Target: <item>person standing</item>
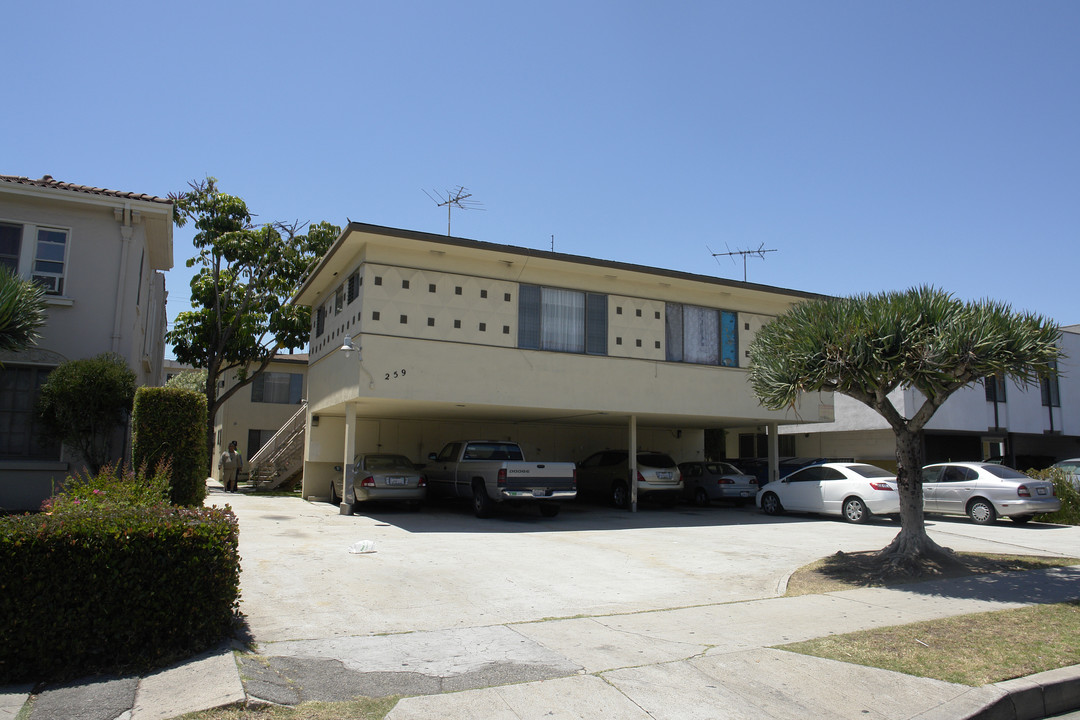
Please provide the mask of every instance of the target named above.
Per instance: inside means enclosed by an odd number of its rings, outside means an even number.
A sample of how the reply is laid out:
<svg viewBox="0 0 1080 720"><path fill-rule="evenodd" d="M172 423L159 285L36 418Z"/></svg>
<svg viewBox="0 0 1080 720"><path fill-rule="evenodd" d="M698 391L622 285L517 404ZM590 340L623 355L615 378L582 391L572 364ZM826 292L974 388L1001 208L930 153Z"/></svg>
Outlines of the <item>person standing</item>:
<svg viewBox="0 0 1080 720"><path fill-rule="evenodd" d="M227 451L222 454L219 460L219 468L222 472L222 481L225 487L226 492L237 492L238 488L238 477L239 473L243 467L243 459L237 451L238 443L234 440L229 443Z"/></svg>

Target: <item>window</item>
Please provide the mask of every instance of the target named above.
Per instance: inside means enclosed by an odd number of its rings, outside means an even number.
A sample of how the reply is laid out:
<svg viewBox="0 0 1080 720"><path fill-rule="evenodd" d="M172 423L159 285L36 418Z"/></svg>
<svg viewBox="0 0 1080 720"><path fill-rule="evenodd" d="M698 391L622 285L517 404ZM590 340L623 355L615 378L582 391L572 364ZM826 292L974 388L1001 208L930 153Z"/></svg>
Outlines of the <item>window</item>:
<svg viewBox="0 0 1080 720"><path fill-rule="evenodd" d="M319 337L324 333L325 327L325 320L326 314L324 306L320 306L316 309L315 328L315 336Z"/></svg>
<svg viewBox="0 0 1080 720"><path fill-rule="evenodd" d="M32 366L19 366L8 364L0 369L0 459L27 459L60 460L60 442L45 439L35 420L34 407L41 388L52 368Z"/></svg>
<svg viewBox="0 0 1080 720"><path fill-rule="evenodd" d="M22 226L8 223L0 223L0 266L9 267L13 272L18 273L22 241Z"/></svg>
<svg viewBox="0 0 1080 720"><path fill-rule="evenodd" d="M347 294L346 301L350 304L357 298L360 284L360 279L359 272L355 272L348 278L347 285Z"/></svg>
<svg viewBox="0 0 1080 720"><path fill-rule="evenodd" d="M300 404L302 397L303 375L298 373L264 372L255 378L252 384L252 392L251 401L261 403Z"/></svg>
<svg viewBox="0 0 1080 720"><path fill-rule="evenodd" d="M1057 369L1057 362L1053 361L1051 366L1052 372L1048 375L1040 378L1040 388L1042 401L1042 405L1046 407L1060 407L1060 395Z"/></svg>
<svg viewBox="0 0 1080 720"><path fill-rule="evenodd" d="M529 285L521 285L519 297L519 347L523 348L602 355L607 355L607 295Z"/></svg>
<svg viewBox="0 0 1080 720"><path fill-rule="evenodd" d="M344 307L345 286L343 285L336 288L334 299L334 314L336 315L341 313Z"/></svg>
<svg viewBox="0 0 1080 720"><path fill-rule="evenodd" d="M265 445L272 440L277 431L276 429L248 429L248 436L246 460L249 460Z"/></svg>
<svg viewBox="0 0 1080 720"><path fill-rule="evenodd" d="M988 402L1006 403L1006 389L1004 376L1000 375L995 375L984 378L985 396Z"/></svg>
<svg viewBox="0 0 1080 720"><path fill-rule="evenodd" d="M667 346L666 357L667 361L738 367L736 313L709 308L672 303L666 305L666 336Z"/></svg>

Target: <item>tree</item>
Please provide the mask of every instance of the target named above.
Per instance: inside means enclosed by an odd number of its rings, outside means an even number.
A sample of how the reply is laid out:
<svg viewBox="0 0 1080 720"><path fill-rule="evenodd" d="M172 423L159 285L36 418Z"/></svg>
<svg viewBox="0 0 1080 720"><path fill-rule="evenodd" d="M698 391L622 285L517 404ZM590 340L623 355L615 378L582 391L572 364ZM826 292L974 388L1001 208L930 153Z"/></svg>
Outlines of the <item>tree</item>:
<svg viewBox="0 0 1080 720"><path fill-rule="evenodd" d="M207 379L207 373L205 369L187 370L181 372L166 382L165 387L180 389L204 393Z"/></svg>
<svg viewBox="0 0 1080 720"><path fill-rule="evenodd" d="M75 448L82 456L92 474L96 476L107 463L117 464L121 458L112 451L114 436L118 428L125 425L132 408L136 384L136 375L117 354L105 353L92 358L74 360L63 363L51 372L41 388L36 407L37 415L45 434Z"/></svg>
<svg viewBox="0 0 1080 720"><path fill-rule="evenodd" d="M832 391L848 395L882 414L896 436L897 479L901 505L901 530L891 544L880 552L884 572L918 573L927 562L956 563L951 552L935 543L926 533L922 508L923 428L953 392L991 375L1009 376L1024 386L1055 373L1060 331L1056 324L1031 313L1014 313L1008 305L993 301L963 302L936 288L921 287L902 292L812 300L796 306L761 329L750 346L750 383L762 404L774 411L794 406L802 392ZM923 395L922 405L909 417L903 417L889 399L890 391L911 386Z"/></svg>
<svg viewBox="0 0 1080 720"><path fill-rule="evenodd" d="M44 325L46 318L43 288L38 284L20 279L10 268L4 267L0 269L0 351L21 351L33 344L39 336L39 330Z"/></svg>
<svg viewBox="0 0 1080 720"><path fill-rule="evenodd" d="M339 235L341 229L324 221L306 228L301 224L272 223L255 226L246 204L241 198L218 191L216 178L208 177L205 181L189 182L189 191L173 195L176 226L182 227L192 220L197 231L193 241L199 256L187 260L187 266L200 268L191 282L191 310L180 313L167 337L179 362L207 371L203 389L207 403L206 438L208 457L213 456L214 420L223 403L265 371L275 354L285 349L303 347L309 338L310 309L287 303L312 268ZM219 382L232 374L239 381L219 393Z"/></svg>

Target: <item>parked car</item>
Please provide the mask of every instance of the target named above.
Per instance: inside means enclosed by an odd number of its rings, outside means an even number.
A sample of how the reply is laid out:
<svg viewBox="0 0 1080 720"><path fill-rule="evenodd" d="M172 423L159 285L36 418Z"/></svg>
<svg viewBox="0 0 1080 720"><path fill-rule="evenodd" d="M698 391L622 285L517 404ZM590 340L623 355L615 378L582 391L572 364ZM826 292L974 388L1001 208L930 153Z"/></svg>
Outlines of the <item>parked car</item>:
<svg viewBox="0 0 1080 720"><path fill-rule="evenodd" d="M852 458L802 457L779 457L778 462L778 478L782 478L801 468L828 462L853 462ZM730 462L742 472L754 476L757 480L759 489L769 482L769 458L741 458Z"/></svg>
<svg viewBox="0 0 1080 720"><path fill-rule="evenodd" d="M862 463L824 463L803 468L777 481L766 484L756 495L756 504L765 514L776 515L786 510L837 515L852 523L866 523L874 515L897 515L901 511L895 475L876 466Z"/></svg>
<svg viewBox="0 0 1080 720"><path fill-rule="evenodd" d="M422 473L416 470L413 462L403 455L379 453L357 455L354 465L354 502L377 501L390 501L406 503L411 509L419 509L426 495L426 478ZM330 499L332 504L339 504L343 495L344 479L339 475L332 480L330 487Z"/></svg>
<svg viewBox="0 0 1080 720"><path fill-rule="evenodd" d="M922 473L924 512L954 515L967 515L973 522L986 525L994 523L998 516L1010 517L1015 523L1025 523L1037 514L1055 512L1061 507L1052 482L1036 480L1016 470L1003 465L984 462L935 463L924 467Z"/></svg>
<svg viewBox="0 0 1080 720"><path fill-rule="evenodd" d="M683 486L683 499L702 507L707 506L711 501L728 500L743 504L755 497L758 489L758 481L753 475L745 474L731 464L724 462L709 462L694 461L679 464L679 469L682 474Z"/></svg>
<svg viewBox="0 0 1080 720"><path fill-rule="evenodd" d="M629 452L624 450L606 450L592 454L578 464L577 479L579 495L590 496L608 501L614 506L620 508L630 507ZM638 498L647 497L675 502L681 494L683 487L680 471L675 461L668 454L652 451L640 451L636 454L638 475Z"/></svg>

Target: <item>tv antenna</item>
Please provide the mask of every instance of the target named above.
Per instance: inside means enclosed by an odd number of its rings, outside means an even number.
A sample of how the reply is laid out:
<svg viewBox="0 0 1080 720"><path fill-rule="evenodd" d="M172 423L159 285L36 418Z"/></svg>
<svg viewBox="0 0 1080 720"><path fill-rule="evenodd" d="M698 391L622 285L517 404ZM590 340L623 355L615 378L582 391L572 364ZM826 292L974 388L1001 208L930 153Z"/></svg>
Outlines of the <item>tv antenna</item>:
<svg viewBox="0 0 1080 720"><path fill-rule="evenodd" d="M714 253L709 249L714 258L721 256L732 256L732 262L734 263L734 255L742 255L744 269L744 282L747 282L747 266L746 261L749 256L758 257L764 260L764 254L770 252L776 252L776 249L764 249L764 242L757 249L751 250L742 250L730 251L723 253Z"/></svg>
<svg viewBox="0 0 1080 720"><path fill-rule="evenodd" d="M425 194L439 207L447 207L447 233L450 237L451 213L452 209L456 207L462 210L475 209L482 209L479 202L468 199L473 196L464 186L459 186L453 189L445 191L445 200L436 190L434 195L424 190Z"/></svg>

